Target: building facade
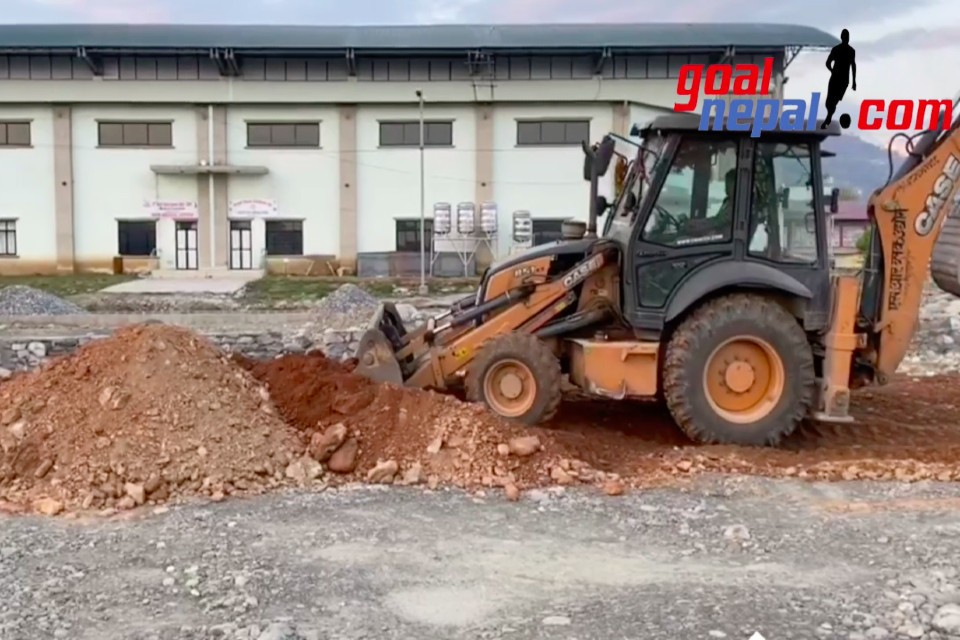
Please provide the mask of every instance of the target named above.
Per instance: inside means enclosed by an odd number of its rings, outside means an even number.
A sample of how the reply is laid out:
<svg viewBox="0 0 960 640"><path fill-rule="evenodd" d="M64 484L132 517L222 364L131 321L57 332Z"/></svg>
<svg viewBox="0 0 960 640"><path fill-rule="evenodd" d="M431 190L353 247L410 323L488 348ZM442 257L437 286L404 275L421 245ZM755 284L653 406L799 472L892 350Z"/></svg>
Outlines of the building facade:
<svg viewBox="0 0 960 640"><path fill-rule="evenodd" d="M832 46L834 38L807 27L748 25L677 25L330 28L143 26L0 26L0 274L88 271L263 269L292 273L395 273L419 270L421 199L425 208L427 242L450 254L477 251L481 262L510 252L514 211L531 212L535 242L553 238L562 219L586 217L589 187L582 179L582 141L598 141L607 131L627 136L631 125L672 110L682 64L775 60L774 94L780 95L784 67L799 48ZM449 204L456 227L458 205L468 202L498 224L468 251L451 241L433 242L432 218L436 202ZM419 140L421 106L424 130L422 193ZM457 270L448 261L436 269Z"/></svg>

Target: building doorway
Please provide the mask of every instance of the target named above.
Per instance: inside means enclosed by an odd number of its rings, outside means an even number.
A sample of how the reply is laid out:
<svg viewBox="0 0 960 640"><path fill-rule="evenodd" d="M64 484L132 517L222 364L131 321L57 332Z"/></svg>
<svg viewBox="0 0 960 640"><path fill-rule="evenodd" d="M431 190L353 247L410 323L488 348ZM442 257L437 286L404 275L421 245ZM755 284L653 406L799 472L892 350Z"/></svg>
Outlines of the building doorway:
<svg viewBox="0 0 960 640"><path fill-rule="evenodd" d="M198 262L197 221L176 221L175 240L175 262L177 270L198 270Z"/></svg>
<svg viewBox="0 0 960 640"><path fill-rule="evenodd" d="M230 256L230 268L236 270L248 270L253 269L252 228L252 223L248 220L230 220L230 240L229 244Z"/></svg>

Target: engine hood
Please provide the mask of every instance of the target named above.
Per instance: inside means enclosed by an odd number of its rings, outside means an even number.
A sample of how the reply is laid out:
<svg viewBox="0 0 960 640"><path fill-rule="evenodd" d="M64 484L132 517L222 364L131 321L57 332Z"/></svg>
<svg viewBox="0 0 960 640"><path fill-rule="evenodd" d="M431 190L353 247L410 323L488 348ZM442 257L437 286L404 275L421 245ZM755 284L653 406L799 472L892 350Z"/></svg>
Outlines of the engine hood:
<svg viewBox="0 0 960 640"><path fill-rule="evenodd" d="M483 274L476 298L478 305L485 297L487 284L494 275L534 259L552 256L569 255L586 255L596 243L603 241L603 239L594 237L575 240L560 240L545 244L535 246L516 254L511 255L490 265Z"/></svg>
<svg viewBox="0 0 960 640"><path fill-rule="evenodd" d="M532 259L554 255L586 254L601 238L583 238L576 240L559 240L546 244L538 245L519 253L507 257L492 264L485 273L483 278L484 282L489 276Z"/></svg>

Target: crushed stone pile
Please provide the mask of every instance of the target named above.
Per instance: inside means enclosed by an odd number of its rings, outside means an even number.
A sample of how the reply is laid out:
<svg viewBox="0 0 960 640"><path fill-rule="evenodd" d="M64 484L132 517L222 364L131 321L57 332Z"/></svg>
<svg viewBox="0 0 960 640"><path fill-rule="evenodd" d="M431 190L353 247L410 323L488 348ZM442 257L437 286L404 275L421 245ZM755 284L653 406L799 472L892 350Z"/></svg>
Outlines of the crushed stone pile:
<svg viewBox="0 0 960 640"><path fill-rule="evenodd" d="M927 281L919 314L919 321L909 349L897 372L921 376L931 376L953 371L960 371L960 300L952 295L939 289L932 281Z"/></svg>
<svg viewBox="0 0 960 640"><path fill-rule="evenodd" d="M234 493L257 492L282 484L286 467L303 449L296 435L280 420L261 386L206 340L185 329L162 325L139 325L119 330L113 337L92 342L65 359L57 360L34 372L15 376L0 387L0 501L31 506L42 513L55 514L64 509L125 508L194 495L218 498Z"/></svg>
<svg viewBox="0 0 960 640"><path fill-rule="evenodd" d="M550 451L551 437L543 430L531 430L495 417L479 405L463 402L454 397L423 390L375 384L351 372L352 365L332 361L319 354L295 355L258 363L238 359L268 388L272 400L287 423L309 436L308 453L334 473L376 483L451 485L468 488L497 487L504 489L508 497L517 498L520 489L546 484L607 483L606 491L616 493L619 476L594 469L573 458L559 457Z"/></svg>
<svg viewBox="0 0 960 640"><path fill-rule="evenodd" d="M355 285L348 283L342 285L329 295L320 300L312 311L312 325L323 331L327 329L342 330L352 328L365 328L380 304L377 298Z"/></svg>
<svg viewBox="0 0 960 640"><path fill-rule="evenodd" d="M0 289L0 316L56 315L70 315L87 313L84 309L53 294L24 285L8 285Z"/></svg>

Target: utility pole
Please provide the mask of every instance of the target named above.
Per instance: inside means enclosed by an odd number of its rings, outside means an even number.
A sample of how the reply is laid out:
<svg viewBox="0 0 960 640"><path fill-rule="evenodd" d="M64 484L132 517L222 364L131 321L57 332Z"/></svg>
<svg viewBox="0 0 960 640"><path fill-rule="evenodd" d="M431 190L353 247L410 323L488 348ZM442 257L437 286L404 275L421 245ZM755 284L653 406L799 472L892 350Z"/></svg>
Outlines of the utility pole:
<svg viewBox="0 0 960 640"><path fill-rule="evenodd" d="M423 92L417 89L416 93L419 103L419 148L420 184L420 278L419 295L424 296L428 295L429 291L426 281L426 244L425 221L425 140L424 105Z"/></svg>

